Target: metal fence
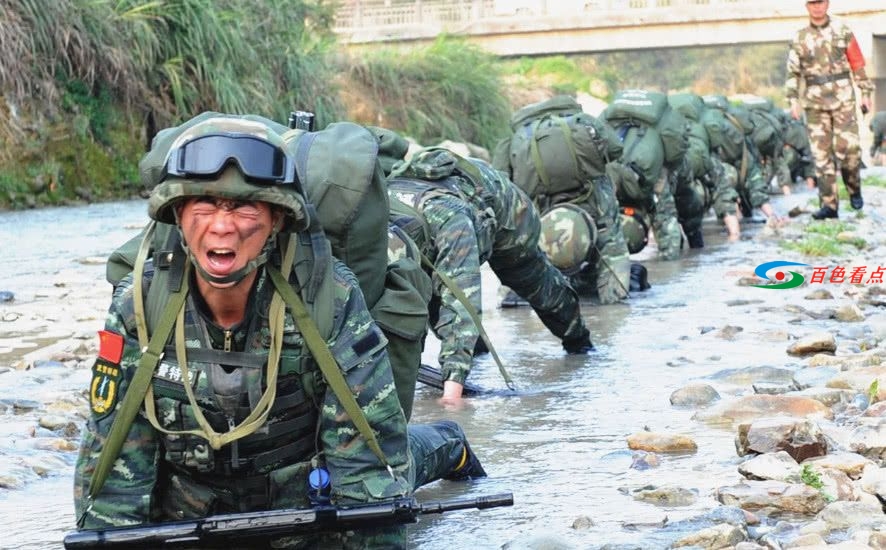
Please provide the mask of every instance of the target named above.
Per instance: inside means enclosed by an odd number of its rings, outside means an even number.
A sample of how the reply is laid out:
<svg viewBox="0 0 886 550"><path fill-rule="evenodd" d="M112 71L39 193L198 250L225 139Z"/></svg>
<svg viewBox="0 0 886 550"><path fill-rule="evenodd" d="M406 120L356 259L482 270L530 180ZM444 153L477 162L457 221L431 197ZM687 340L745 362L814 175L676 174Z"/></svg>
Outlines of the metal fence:
<svg viewBox="0 0 886 550"><path fill-rule="evenodd" d="M657 13L665 14L676 9L689 20L710 20L722 17L724 10L761 14L784 14L803 15L805 11L800 0L398 0L345 0L336 11L334 31L344 36L358 34L364 36L377 32L380 40L384 38L386 29L403 29L411 26L456 33L478 23L502 23L511 20L515 22L529 18L564 17L592 17L597 20L611 18L640 17ZM882 0L841 0L840 5L833 8L863 10L868 9Z"/></svg>

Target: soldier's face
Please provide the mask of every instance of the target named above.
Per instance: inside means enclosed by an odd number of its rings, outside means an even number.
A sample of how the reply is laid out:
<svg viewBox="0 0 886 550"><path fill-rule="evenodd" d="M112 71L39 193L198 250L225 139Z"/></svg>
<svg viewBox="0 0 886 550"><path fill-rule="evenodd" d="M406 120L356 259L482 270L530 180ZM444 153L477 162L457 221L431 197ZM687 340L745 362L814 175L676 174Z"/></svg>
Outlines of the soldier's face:
<svg viewBox="0 0 886 550"><path fill-rule="evenodd" d="M195 197L186 200L179 208L179 219L185 241L197 262L211 275L217 277L225 277L246 266L248 262L258 256L272 232L278 217L267 203L255 201L239 201L209 197Z"/></svg>
<svg viewBox="0 0 886 550"><path fill-rule="evenodd" d="M819 24L824 22L827 18L827 13L829 5L828 0L821 1L818 0L814 1L807 1L806 6L809 16L813 23Z"/></svg>

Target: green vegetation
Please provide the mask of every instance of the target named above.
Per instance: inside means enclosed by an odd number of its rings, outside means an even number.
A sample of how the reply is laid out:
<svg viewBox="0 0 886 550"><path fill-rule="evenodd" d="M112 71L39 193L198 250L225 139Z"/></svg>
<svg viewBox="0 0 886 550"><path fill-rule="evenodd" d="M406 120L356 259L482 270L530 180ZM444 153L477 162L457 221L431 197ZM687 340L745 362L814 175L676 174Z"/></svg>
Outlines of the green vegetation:
<svg viewBox="0 0 886 550"><path fill-rule="evenodd" d="M803 483L819 491L827 502L832 502L836 499L834 497L824 492L824 484L819 473L815 471L813 467L809 464L803 464L801 469L800 478Z"/></svg>
<svg viewBox="0 0 886 550"><path fill-rule="evenodd" d="M868 393L869 403L873 404L877 401L877 397L879 392L879 380L875 378L868 388Z"/></svg>
<svg viewBox="0 0 886 550"><path fill-rule="evenodd" d="M373 50L354 62L350 69L352 81L379 111L375 122L370 122L400 131L426 145L433 144L445 139L474 143L490 149L501 138L507 135L507 122L511 112L511 106L502 92L499 69L493 56L461 40L445 37L439 38L429 47L410 50L406 52L389 49Z"/></svg>
<svg viewBox="0 0 886 550"><path fill-rule="evenodd" d="M4 23L0 28L0 83L4 101L0 102L0 208L19 208L81 200L102 200L143 194L136 164L157 131L208 110L259 114L283 122L293 108L314 111L319 128L341 119L389 127L428 145L446 139L475 143L489 149L507 133L507 120L514 109L554 93L589 93L607 102L617 90L632 87L730 94L744 92L777 97L783 77L783 45L698 49L501 60L461 40L443 36L428 47L399 50L383 48L349 53L337 45L331 30L335 4L325 0L58 0L18 0L3 8Z"/></svg>
<svg viewBox="0 0 886 550"><path fill-rule="evenodd" d="M843 220L822 220L810 222L806 227L806 234L798 241L782 241L781 247L789 250L796 251L808 256L820 257L837 256L843 253L843 245L851 245L862 250L867 244L865 240L859 237L838 239L838 235L851 232L853 228L851 224Z"/></svg>

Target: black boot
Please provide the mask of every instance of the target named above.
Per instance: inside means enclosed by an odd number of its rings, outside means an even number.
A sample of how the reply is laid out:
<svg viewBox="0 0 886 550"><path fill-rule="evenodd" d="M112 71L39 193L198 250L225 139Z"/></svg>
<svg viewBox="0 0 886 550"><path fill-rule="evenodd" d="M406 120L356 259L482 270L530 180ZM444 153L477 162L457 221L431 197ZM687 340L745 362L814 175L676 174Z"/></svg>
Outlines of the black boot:
<svg viewBox="0 0 886 550"><path fill-rule="evenodd" d="M812 218L818 220L826 219L831 218L835 219L838 218L838 212L835 210L827 206L822 206L820 209L812 214Z"/></svg>
<svg viewBox="0 0 886 550"><path fill-rule="evenodd" d="M595 348L590 340L588 331L583 336L572 340L564 340L562 345L565 351L569 354L584 354L595 350Z"/></svg>
<svg viewBox="0 0 886 550"><path fill-rule="evenodd" d="M693 231L695 232L688 233L687 236L689 247L692 249L703 248L704 246L703 237L701 231Z"/></svg>
<svg viewBox="0 0 886 550"><path fill-rule="evenodd" d="M637 292L644 291L652 287L648 282L648 270L641 263L632 263L630 267L630 292Z"/></svg>
<svg viewBox="0 0 886 550"><path fill-rule="evenodd" d="M860 210L863 208L864 204L863 198L860 191L856 193L851 195L850 196L850 204L852 208L856 210Z"/></svg>

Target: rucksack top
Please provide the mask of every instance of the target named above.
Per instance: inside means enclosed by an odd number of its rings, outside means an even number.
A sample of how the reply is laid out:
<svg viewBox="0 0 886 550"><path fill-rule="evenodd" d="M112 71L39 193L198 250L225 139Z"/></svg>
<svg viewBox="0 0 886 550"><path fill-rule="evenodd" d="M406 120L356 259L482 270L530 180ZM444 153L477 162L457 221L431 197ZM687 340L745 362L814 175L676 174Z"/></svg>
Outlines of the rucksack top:
<svg viewBox="0 0 886 550"><path fill-rule="evenodd" d="M775 109L774 102L768 98L757 96L747 96L742 98L742 102L744 106L753 111L760 110L767 112L771 112Z"/></svg>
<svg viewBox="0 0 886 550"><path fill-rule="evenodd" d="M517 132L520 127L535 119L548 115L568 116L583 112L582 106L573 98L567 95L558 95L546 100L530 104L523 107L512 114L510 121L511 132Z"/></svg>
<svg viewBox="0 0 886 550"><path fill-rule="evenodd" d="M691 121L699 122L706 107L704 101L701 96L693 93L678 93L668 95L668 102L671 107L679 112L685 117Z"/></svg>
<svg viewBox="0 0 886 550"><path fill-rule="evenodd" d="M631 126L645 126L655 128L662 142L664 163L673 166L679 163L687 150L689 129L687 120L683 115L670 107L667 96L660 92L641 90L624 90L617 93L614 100L603 112L602 116L623 138L626 134L620 129Z"/></svg>
<svg viewBox="0 0 886 550"><path fill-rule="evenodd" d="M727 117L725 112L718 109L707 109L702 115L702 123L709 137L711 149L717 151L723 161L734 162L741 159L744 151L744 133L738 126Z"/></svg>
<svg viewBox="0 0 886 550"><path fill-rule="evenodd" d="M508 160L494 159L493 166L507 165L511 180L535 201L542 196L550 197L563 193L580 193L590 190L594 178L605 176L607 163L619 158L622 152L622 144L613 129L603 121L584 112L565 116L547 114L526 123L511 136L507 148L497 148L496 155L508 155Z"/></svg>

